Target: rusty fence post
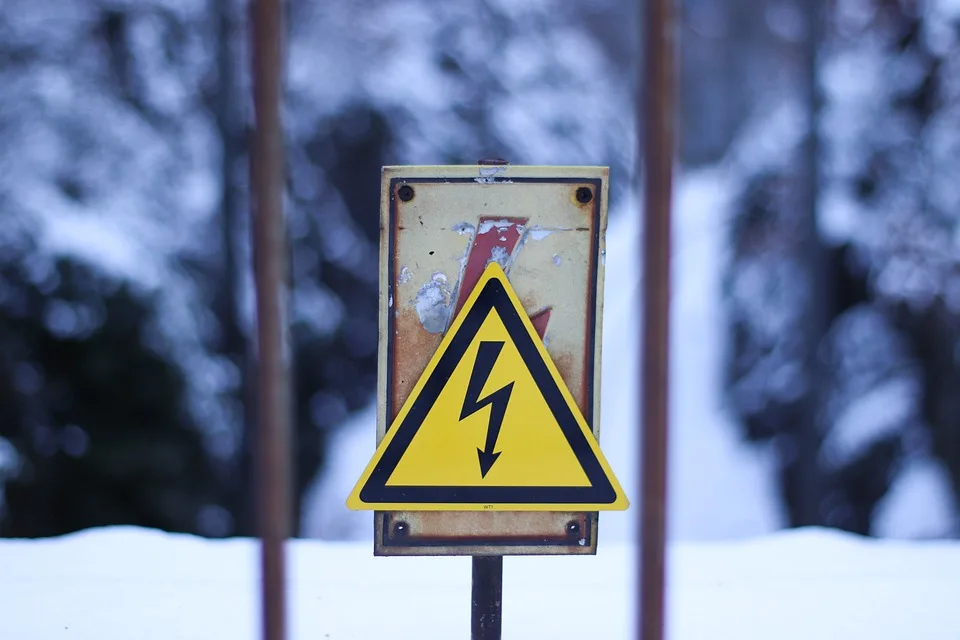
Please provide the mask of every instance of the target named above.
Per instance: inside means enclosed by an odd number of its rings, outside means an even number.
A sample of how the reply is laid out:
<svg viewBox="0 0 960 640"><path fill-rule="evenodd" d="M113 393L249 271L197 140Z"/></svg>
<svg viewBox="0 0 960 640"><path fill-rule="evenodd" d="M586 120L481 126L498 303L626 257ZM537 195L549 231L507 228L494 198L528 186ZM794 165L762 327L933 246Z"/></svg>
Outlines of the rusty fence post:
<svg viewBox="0 0 960 640"><path fill-rule="evenodd" d="M674 156L675 99L674 92L674 10L672 0L640 0L642 59L636 92L638 160L642 159L643 193L642 236L642 303L641 386L641 427L639 461L641 506L638 523L640 536L638 629L641 640L663 640L665 624L665 581L669 372L669 338L672 171Z"/></svg>
<svg viewBox="0 0 960 640"><path fill-rule="evenodd" d="M261 580L262 636L265 640L283 640L286 636L286 577L284 545L289 533L291 508L290 479L289 389L285 332L285 240L283 210L283 166L284 144L280 113L282 66L282 27L281 0L251 0L250 12L253 96L255 124L251 157L252 213L251 227L256 298L256 348L258 363L257 482L258 531L261 541Z"/></svg>

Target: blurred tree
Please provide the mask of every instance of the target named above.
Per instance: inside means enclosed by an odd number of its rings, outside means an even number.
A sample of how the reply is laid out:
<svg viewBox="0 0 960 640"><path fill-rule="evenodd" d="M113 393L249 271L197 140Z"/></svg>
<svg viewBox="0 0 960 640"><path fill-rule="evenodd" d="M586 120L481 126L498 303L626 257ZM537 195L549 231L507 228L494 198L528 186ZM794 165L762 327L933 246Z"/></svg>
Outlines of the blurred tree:
<svg viewBox="0 0 960 640"><path fill-rule="evenodd" d="M254 486L253 430L256 426L256 359L244 326L240 301L243 285L241 274L248 275L241 260L248 230L246 217L242 213L250 201L244 197L248 186L246 171L248 156L246 129L248 115L244 109L243 60L241 6L236 0L218 0L212 7L216 24L216 81L209 84L205 102L215 121L221 152L219 172L220 194L219 215L215 218L219 241L217 260L205 275L214 288L210 293L220 332L213 348L235 366L239 379L235 401L243 407L236 412L239 446L229 463L223 490L223 500L229 507L233 517L235 535L255 535Z"/></svg>
<svg viewBox="0 0 960 640"><path fill-rule="evenodd" d="M759 98L796 89L795 78L783 72L783 61L804 41L802 12L806 3L787 0L679 0L676 4L680 42L678 91L680 121L679 160L687 168L711 165L721 161L751 113L751 107ZM620 0L596 0L586 3L575 0L562 0L563 11L577 18L605 51L607 71L626 87L634 87L640 52L636 49L637 2Z"/></svg>
<svg viewBox="0 0 960 640"><path fill-rule="evenodd" d="M957 378L958 306L951 297L957 261L950 239L956 231L959 194L953 177L960 168L960 147L945 141L946 122L956 123L959 96L949 69L958 49L958 16L947 15L935 6L885 0L862 2L842 0L829 4L828 29L816 51L808 47L795 78L806 78L785 99L812 120L775 161L747 166L733 228L733 253L728 277L731 341L728 375L731 405L751 440L772 442L779 460L781 489L791 525L823 524L871 534L877 509L907 458L934 455L949 467L956 491L960 406L946 390ZM767 145L782 134L763 128L750 132Z"/></svg>
<svg viewBox="0 0 960 640"><path fill-rule="evenodd" d="M56 533L100 523L136 522L211 535L253 534L251 483L252 294L247 220L248 66L242 2L200 0L8 0L0 25L0 188L0 211L22 223L30 248L13 252L22 239L0 226L0 254L8 258L4 285L39 297L24 316L4 315L0 339L22 344L23 353L8 364L4 400L17 418L0 428L0 480L8 486L1 531ZM317 3L288 2L289 56L287 87L288 188L297 504L325 459L327 435L348 415L373 401L376 376L379 201L379 167L396 162L470 162L487 155L502 155L517 163L603 163L623 172L630 158L628 92L608 78L603 53L555 1L527 5L495 0L439 5L418 0ZM44 309L58 297L104 311L85 333L63 337L44 324ZM141 511L114 515L93 508L80 518L51 497L84 491L84 504L109 503L116 494L124 496ZM47 424L57 434L88 434L76 458L48 457ZM125 398L103 409L104 390L89 380L104 361ZM45 394L68 394L72 404L49 415L23 409ZM37 369L40 388L26 395L16 386L22 360ZM49 263L64 275L59 289L37 284L30 273ZM92 475L107 465L95 483L82 484L66 470L81 467ZM156 471L147 485L134 480L140 469ZM66 392L44 388L53 375ZM115 459L137 461L135 466L109 467ZM68 365L52 353L87 363ZM97 283L74 290L77 279Z"/></svg>
<svg viewBox="0 0 960 640"><path fill-rule="evenodd" d="M194 89L200 85L204 69L202 4L158 1L124 5L106 1L22 2L6 2L0 26L0 76L6 89L0 97L0 207L5 221L0 236L0 355L1 439L9 444L0 526L4 535L54 535L90 526L126 523L217 535L229 532L229 516L217 507L215 453L229 448L229 370L204 346L209 330L203 302L188 275L190 253L204 248L192 229L207 206L207 142Z"/></svg>
<svg viewBox="0 0 960 640"><path fill-rule="evenodd" d="M242 102L249 89L241 2L171 2L164 0L122 6L107 2L34 3L10 14L0 55L9 62L4 77L21 92L1 97L0 124L6 144L0 158L8 166L18 154L21 168L0 179L0 202L28 228L29 252L12 252L21 240L8 233L0 239L8 264L5 286L27 290L37 299L17 320L0 325L0 338L20 346L25 362L36 362L38 392L22 398L13 375L27 370L20 360L10 361L5 397L17 417L0 434L16 453L15 473L3 465L7 488L1 532L19 535L49 535L98 524L135 523L212 535L253 534L251 421L253 395L249 393L251 302L246 206L249 115ZM313 116L316 129L291 135L292 331L294 354L297 504L323 460L326 435L345 415L369 402L375 389L377 329L376 315L379 172L389 153L390 128L378 112L362 103ZM61 298L104 311L82 336L26 338L44 324L44 309ZM76 289L73 275L54 290L30 283L24 271L51 260L90 284ZM46 392L71 398L62 413L43 414L21 408L45 403ZM49 453L63 430L86 443L68 455ZM123 400L106 403L105 374L111 378ZM125 248L102 251L84 244L103 242L103 234ZM72 151L66 156L44 155L57 144ZM52 89L71 92L70 111ZM42 201L35 195L52 189L55 197ZM55 23L42 18L52 11L61 15ZM127 128L102 127L104 118ZM132 506L127 512L113 503L123 500ZM212 48L195 48L204 40L217 44Z"/></svg>
<svg viewBox="0 0 960 640"><path fill-rule="evenodd" d="M16 244L6 243L0 258L0 416L0 435L16 448L18 473L5 484L7 518L0 520L0 533L9 536L48 536L106 524L134 524L172 531L196 531L213 492L212 475L204 444L194 421L183 409L185 380L178 369L152 347L158 338L150 299L76 261L63 258L47 265L27 238Z"/></svg>
<svg viewBox="0 0 960 640"><path fill-rule="evenodd" d="M867 12L848 2L839 4L832 45L837 61L831 70L832 90L837 97L837 109L859 109L865 118L836 139L829 165L832 179L830 195L844 215L832 231L840 236L860 225L870 225L874 233L863 233L860 242L870 267L870 285L874 296L904 335L917 369L918 386L914 399L914 426L903 433L907 456L932 456L946 467L960 506L960 405L955 387L960 375L960 257L955 239L960 228L960 133L960 11L946 3L913 3L888 0L871 5ZM875 61L861 69L865 87L859 91L841 91L837 85L852 66L871 59Z"/></svg>

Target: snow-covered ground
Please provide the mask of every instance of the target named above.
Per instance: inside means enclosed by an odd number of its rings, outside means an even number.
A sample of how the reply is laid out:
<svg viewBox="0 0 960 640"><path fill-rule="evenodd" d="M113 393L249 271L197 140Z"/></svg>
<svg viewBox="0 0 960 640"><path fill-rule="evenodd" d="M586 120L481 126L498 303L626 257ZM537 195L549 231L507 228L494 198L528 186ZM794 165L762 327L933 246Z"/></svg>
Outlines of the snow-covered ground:
<svg viewBox="0 0 960 640"><path fill-rule="evenodd" d="M735 184L722 169L686 174L678 183L674 232L672 332L670 491L670 533L675 539L698 540L760 535L780 528L781 518L774 490L772 461L760 450L748 448L737 440L738 430L721 409L720 367L722 362L723 330L720 282L726 234L727 202ZM639 233L636 203L624 201L612 215L607 235L600 445L629 496L637 505L636 474L638 373L636 358L640 326L637 315L640 278L638 252ZM372 539L372 513L348 511L343 502L375 449L375 412L371 407L354 415L333 438L329 464L312 488L304 515L304 535L327 539ZM599 534L603 543L630 539L635 511L602 513Z"/></svg>
<svg viewBox="0 0 960 640"><path fill-rule="evenodd" d="M960 623L960 542L911 543L869 540L827 530L812 529L778 533L764 538L732 542L675 543L669 556L668 637L672 640L710 639L763 640L777 639L956 640ZM0 541L0 638L23 640L63 638L100 640L209 639L251 640L259 636L257 544L249 539L218 541L130 527L95 529L56 539ZM469 637L470 561L466 558L373 558L371 544L298 540L289 544L290 638L307 640L384 638L453 640ZM597 557L558 557L506 558L504 565L504 639L597 638L612 639L633 637L632 551L626 545L602 544Z"/></svg>

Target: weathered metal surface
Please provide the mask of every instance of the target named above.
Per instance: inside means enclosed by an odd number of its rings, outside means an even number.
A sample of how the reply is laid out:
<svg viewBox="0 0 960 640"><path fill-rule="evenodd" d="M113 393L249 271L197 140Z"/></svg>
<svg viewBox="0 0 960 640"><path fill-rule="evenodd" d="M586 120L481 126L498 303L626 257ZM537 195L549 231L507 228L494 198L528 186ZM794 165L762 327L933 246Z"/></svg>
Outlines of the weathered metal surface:
<svg viewBox="0 0 960 640"><path fill-rule="evenodd" d="M286 570L284 548L291 522L291 494L288 473L290 460L289 389L283 304L286 298L284 270L286 252L283 207L283 135L281 119L282 33L282 11L278 0L258 0L252 4L252 45L254 132L251 159L252 204L251 225L255 287L258 355L257 496L261 567L261 637L265 640L283 640L286 636Z"/></svg>
<svg viewBox="0 0 960 640"><path fill-rule="evenodd" d="M539 167L466 165L462 166L385 167L382 176L380 271L380 359L378 433L378 443L424 369L463 300L489 260L498 260L543 339L546 347L595 436L599 438L600 337L608 175L605 167ZM376 512L375 517L375 553L379 555L492 555L596 553L596 513L520 512L475 512Z"/></svg>
<svg viewBox="0 0 960 640"><path fill-rule="evenodd" d="M458 547L462 553L467 554L466 549L476 549L468 555L490 555L492 551L483 549L485 541L503 536L507 530L515 545L586 546L591 520L586 513L573 514L558 512L459 512L451 514L457 516L478 514L485 516L481 518L450 517L451 512L385 512L383 536L392 545L401 545L411 539L416 539L420 545L428 548L445 546L450 539L458 539L466 546Z"/></svg>
<svg viewBox="0 0 960 640"><path fill-rule="evenodd" d="M638 83L644 94L637 97L638 125L643 120L639 157L643 159L643 199L642 271L645 275L642 302L643 327L640 360L642 365L640 402L641 432L638 460L641 477L641 508L639 512L639 544L637 636L643 640L661 640L664 636L667 491L669 367L669 326L672 174L675 138L675 99L674 44L675 14L672 0L647 0L642 12L644 52L643 74Z"/></svg>

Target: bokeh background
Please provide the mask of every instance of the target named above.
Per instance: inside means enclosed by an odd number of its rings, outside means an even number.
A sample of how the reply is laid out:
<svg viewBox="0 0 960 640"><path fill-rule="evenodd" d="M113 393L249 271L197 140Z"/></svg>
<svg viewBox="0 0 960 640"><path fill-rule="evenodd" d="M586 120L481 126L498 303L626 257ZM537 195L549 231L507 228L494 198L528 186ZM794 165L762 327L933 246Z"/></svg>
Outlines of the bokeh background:
<svg viewBox="0 0 960 640"><path fill-rule="evenodd" d="M669 530L675 540L757 536L789 526L821 525L879 537L939 538L960 536L960 5L956 0L684 0L680 1L679 130L674 245ZM3 0L0 14L0 536L51 536L102 525L131 524L212 537L253 535L252 469L254 412L248 163L251 117L246 8L239 0ZM604 333L602 444L625 487L636 482L638 295L647 274L639 273L634 103L638 51L636 3L623 0L469 0L437 3L424 0L288 0L285 105L294 397L296 536L362 540L372 536L371 514L346 511L343 500L374 447L379 174L382 164L470 163L495 155L517 164L600 164L612 167ZM633 511L601 517L604 540L631 537Z"/></svg>

